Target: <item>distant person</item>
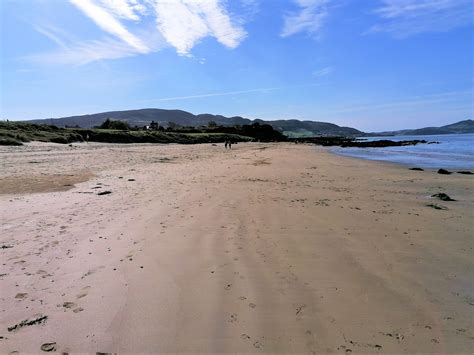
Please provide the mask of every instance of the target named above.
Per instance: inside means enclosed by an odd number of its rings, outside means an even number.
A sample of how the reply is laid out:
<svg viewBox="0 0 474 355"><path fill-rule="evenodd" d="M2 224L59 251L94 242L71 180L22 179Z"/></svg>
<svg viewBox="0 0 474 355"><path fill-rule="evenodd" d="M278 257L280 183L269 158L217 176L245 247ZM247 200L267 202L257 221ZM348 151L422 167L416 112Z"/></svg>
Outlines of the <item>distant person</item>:
<svg viewBox="0 0 474 355"><path fill-rule="evenodd" d="M89 140L89 136L87 133L86 135L86 140L87 144Z"/></svg>
<svg viewBox="0 0 474 355"><path fill-rule="evenodd" d="M228 141L225 141L225 149L227 149L228 145Z"/></svg>
<svg viewBox="0 0 474 355"><path fill-rule="evenodd" d="M229 149L231 149L232 142L230 140L228 143Z"/></svg>

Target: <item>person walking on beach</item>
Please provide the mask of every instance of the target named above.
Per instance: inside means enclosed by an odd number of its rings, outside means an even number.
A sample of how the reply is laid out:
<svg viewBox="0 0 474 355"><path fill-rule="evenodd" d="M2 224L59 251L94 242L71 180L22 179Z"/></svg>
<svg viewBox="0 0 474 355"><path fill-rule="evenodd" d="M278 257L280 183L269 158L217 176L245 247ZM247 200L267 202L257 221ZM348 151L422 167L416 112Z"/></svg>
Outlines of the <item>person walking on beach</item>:
<svg viewBox="0 0 474 355"><path fill-rule="evenodd" d="M231 148L232 142L229 140L228 144L229 148L230 150Z"/></svg>
<svg viewBox="0 0 474 355"><path fill-rule="evenodd" d="M226 139L225 144L225 148L226 150L228 146L228 142Z"/></svg>

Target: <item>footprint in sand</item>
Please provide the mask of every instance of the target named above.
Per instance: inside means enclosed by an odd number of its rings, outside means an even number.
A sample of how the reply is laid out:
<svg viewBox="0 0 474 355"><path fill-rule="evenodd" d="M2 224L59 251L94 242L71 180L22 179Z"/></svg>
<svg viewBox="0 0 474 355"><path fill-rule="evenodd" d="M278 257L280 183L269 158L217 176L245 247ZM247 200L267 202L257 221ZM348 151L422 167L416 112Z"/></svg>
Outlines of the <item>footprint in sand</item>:
<svg viewBox="0 0 474 355"><path fill-rule="evenodd" d="M249 303L249 307L251 308L255 308L256 306L257 305L253 303Z"/></svg>
<svg viewBox="0 0 474 355"><path fill-rule="evenodd" d="M235 314L231 314L229 322L233 323L238 321L238 315L234 313Z"/></svg>
<svg viewBox="0 0 474 355"><path fill-rule="evenodd" d="M88 292L91 287L89 286L87 286L82 289L82 291L75 297L78 299L85 297L88 295Z"/></svg>
<svg viewBox="0 0 474 355"><path fill-rule="evenodd" d="M24 299L29 295L26 293L17 293L15 297L15 299Z"/></svg>
<svg viewBox="0 0 474 355"><path fill-rule="evenodd" d="M76 305L75 303L71 302L64 302L63 305L64 308L70 309L75 307Z"/></svg>
<svg viewBox="0 0 474 355"><path fill-rule="evenodd" d="M47 352L57 351L56 350L56 342L53 342L49 343L45 343L41 345L41 350Z"/></svg>

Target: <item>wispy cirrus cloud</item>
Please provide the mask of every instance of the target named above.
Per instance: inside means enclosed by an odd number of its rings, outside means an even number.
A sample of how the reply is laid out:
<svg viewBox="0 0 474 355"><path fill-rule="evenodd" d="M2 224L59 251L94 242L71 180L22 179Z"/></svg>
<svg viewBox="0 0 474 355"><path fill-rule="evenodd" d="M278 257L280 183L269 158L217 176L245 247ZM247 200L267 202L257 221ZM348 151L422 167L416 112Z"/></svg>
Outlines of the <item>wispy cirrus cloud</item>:
<svg viewBox="0 0 474 355"><path fill-rule="evenodd" d="M331 0L294 0L299 9L284 16L284 25L281 33L281 37L288 37L302 32L317 37L324 24L328 14L328 5Z"/></svg>
<svg viewBox="0 0 474 355"><path fill-rule="evenodd" d="M69 1L90 18L101 28L105 31L121 40L125 43L129 45L139 53L148 53L150 48L139 38L133 34L115 17L113 13L109 11L98 3L96 3L92 0L71 0ZM126 1L123 1L122 7L118 7L117 9L126 9L133 11L128 5Z"/></svg>
<svg viewBox="0 0 474 355"><path fill-rule="evenodd" d="M104 33L103 37L92 40L71 40L72 36L68 35L64 30L50 26L37 26L36 30L58 44L59 48L51 52L34 54L27 58L38 62L56 64L84 64L98 60L119 58L151 53L158 51L167 46L173 46L179 55L190 55L190 51L202 39L208 36L214 37L219 43L229 48L236 48L245 38L246 34L241 21L234 20L232 15L226 10L225 3L219 0L69 0L70 3L84 15L95 23ZM154 26L150 28L150 23L154 22Z"/></svg>
<svg viewBox="0 0 474 355"><path fill-rule="evenodd" d="M326 67L313 71L312 74L314 77L322 77L327 76L334 72L335 68L331 66L327 66L329 67Z"/></svg>
<svg viewBox="0 0 474 355"><path fill-rule="evenodd" d="M381 32L386 32L391 34L395 37L402 38L425 32L444 32L462 26L467 25L474 22L474 4L472 0L381 0L381 6L374 11L379 16L381 21L369 29L368 33Z"/></svg>
<svg viewBox="0 0 474 355"><path fill-rule="evenodd" d="M160 98L152 99L142 100L139 102L152 102L175 101L205 98L221 96L227 96L240 95L254 93L266 93L278 90L293 89L309 87L319 86L323 84L317 83L309 83L307 84L291 85L275 87L258 88L252 89L233 91L218 92L202 94L197 94L184 96L180 96Z"/></svg>
<svg viewBox="0 0 474 355"><path fill-rule="evenodd" d="M141 15L145 15L147 12L147 8L144 3L142 3L138 0L100 0L100 4L110 11L117 17L122 19L138 21L141 19Z"/></svg>

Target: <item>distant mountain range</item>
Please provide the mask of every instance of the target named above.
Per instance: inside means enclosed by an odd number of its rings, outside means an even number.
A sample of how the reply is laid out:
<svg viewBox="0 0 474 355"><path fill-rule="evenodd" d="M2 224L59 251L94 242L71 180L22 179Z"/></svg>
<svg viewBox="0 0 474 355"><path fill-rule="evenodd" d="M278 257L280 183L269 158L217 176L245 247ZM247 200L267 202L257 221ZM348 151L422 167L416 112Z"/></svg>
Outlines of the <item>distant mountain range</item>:
<svg viewBox="0 0 474 355"><path fill-rule="evenodd" d="M251 124L256 122L270 124L276 129L291 137L305 137L318 135L331 136L398 135L421 135L463 133L474 133L474 120L467 120L440 127L430 127L418 129L375 133L366 133L350 127L342 127L335 124L325 122L292 120L281 120L265 121L257 119L252 120L238 116L226 117L221 115L205 114L195 115L189 112L180 110L150 109L142 109L138 110L115 111L85 115L50 119L40 119L24 121L29 123L50 124L60 127L70 126L76 126L87 128L98 126L108 118L127 122L131 126L137 126L141 127L149 124L153 120L163 126L168 126L170 122L183 126L203 126L212 121L219 125L230 126Z"/></svg>
<svg viewBox="0 0 474 355"><path fill-rule="evenodd" d="M371 133L370 135L384 136L403 135L429 135L452 134L459 134L474 133L474 121L470 119L439 127L428 127L417 129L411 129L395 131L391 131L376 133Z"/></svg>
<svg viewBox="0 0 474 355"><path fill-rule="evenodd" d="M72 126L77 126L85 128L90 128L99 125L108 118L115 120L119 120L126 121L131 127L136 126L141 127L149 124L153 120L163 126L168 126L170 122L183 126L205 126L212 121L220 125L228 126L241 125L248 125L256 122L270 124L276 129L288 135L294 136L329 135L356 136L364 133L354 128L347 127L343 127L330 123L311 121L287 120L264 121L258 119L252 120L238 116L230 117L226 117L221 115L205 114L201 114L195 115L189 112L180 110L150 109L141 109L139 110L116 111L93 114L50 119L41 119L25 121L29 123L51 124L59 127Z"/></svg>

